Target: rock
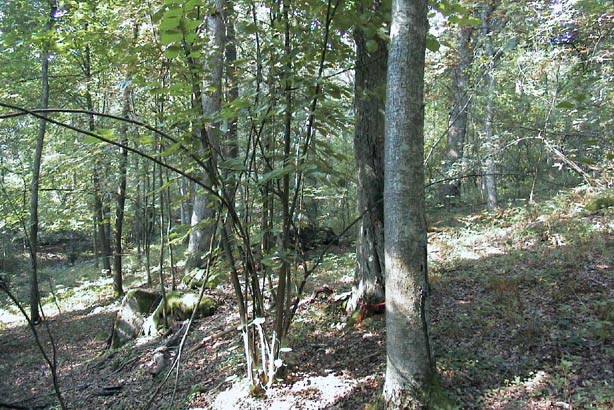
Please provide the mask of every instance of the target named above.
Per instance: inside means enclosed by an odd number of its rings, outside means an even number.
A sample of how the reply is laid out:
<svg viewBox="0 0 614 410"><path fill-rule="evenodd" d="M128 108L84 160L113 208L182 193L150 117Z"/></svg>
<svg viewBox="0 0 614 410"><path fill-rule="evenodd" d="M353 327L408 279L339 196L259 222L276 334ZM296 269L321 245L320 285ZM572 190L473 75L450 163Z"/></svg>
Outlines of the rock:
<svg viewBox="0 0 614 410"><path fill-rule="evenodd" d="M160 302L153 313L148 319L144 327L146 335L154 335L159 334L161 329L164 329L164 308L166 311L167 318L169 322L178 321L189 319L194 309L197 309L196 318L211 316L215 311L217 304L214 299L204 296L197 307L198 295L191 292L174 291L170 291L166 293L167 306L166 310L163 302Z"/></svg>
<svg viewBox="0 0 614 410"><path fill-rule="evenodd" d="M127 292L123 299L114 321L111 339L111 347L116 348L121 346L140 335L147 316L152 312L161 299L161 294L150 290L138 289L132 289Z"/></svg>
<svg viewBox="0 0 614 410"><path fill-rule="evenodd" d="M204 296L197 307L198 295L191 292L171 291L166 293L167 308L163 302L161 292L141 289L133 289L126 293L115 319L111 339L111 348L117 348L142 334L155 336L159 335L164 327L164 313L165 310L169 323L189 319L194 309L197 309L196 317L200 318L210 316L214 313L218 303L212 298Z"/></svg>

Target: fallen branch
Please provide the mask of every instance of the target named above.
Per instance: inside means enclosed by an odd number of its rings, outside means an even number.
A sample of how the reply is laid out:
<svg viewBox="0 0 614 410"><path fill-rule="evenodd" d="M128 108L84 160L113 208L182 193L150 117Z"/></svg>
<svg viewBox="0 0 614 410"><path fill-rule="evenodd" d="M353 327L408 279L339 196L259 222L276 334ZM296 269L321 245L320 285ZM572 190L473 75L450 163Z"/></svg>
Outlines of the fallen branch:
<svg viewBox="0 0 614 410"><path fill-rule="evenodd" d="M209 343L216 340L221 338L237 330L238 326L227 326L221 331L213 335L208 336L203 339L198 343L190 348L187 352L191 353L202 348Z"/></svg>

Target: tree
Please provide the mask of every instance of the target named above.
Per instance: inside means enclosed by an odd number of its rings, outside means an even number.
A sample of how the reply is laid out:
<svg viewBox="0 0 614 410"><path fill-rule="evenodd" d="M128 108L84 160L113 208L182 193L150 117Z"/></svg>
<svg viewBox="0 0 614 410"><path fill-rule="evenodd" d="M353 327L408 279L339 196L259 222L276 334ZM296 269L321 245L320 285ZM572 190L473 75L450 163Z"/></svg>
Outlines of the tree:
<svg viewBox="0 0 614 410"><path fill-rule="evenodd" d="M204 173L203 179L207 185L211 185L216 178L218 156L220 155L220 122L214 119L221 109L223 93L222 94L225 43L224 0L215 0L213 9L205 19L204 24L208 39L207 50L210 54L206 59L203 69L207 86L207 89L200 89L200 83L193 86L193 107L200 107L201 113L194 121L195 125L194 130L202 152L203 156L207 158L207 168ZM189 239L188 252L189 257L185 267L189 269L199 266L202 258L208 249L213 233L212 221L215 217L214 208L206 193L198 187L194 198L191 222L192 228Z"/></svg>
<svg viewBox="0 0 614 410"><path fill-rule="evenodd" d="M362 217L359 228L356 249L356 258L357 262L352 296L348 303L347 310L352 313L360 303L373 305L384 301L384 213L383 209L384 171L384 108L388 52L386 42L379 34L384 12L384 1L374 1L369 8L364 1L357 1L357 12L359 16L369 16L369 25L357 25L354 31L354 39L356 44L355 95L354 108L355 112L354 149L358 173L357 200L357 211Z"/></svg>
<svg viewBox="0 0 614 410"><path fill-rule="evenodd" d="M465 140L467 129L468 106L470 101L468 85L469 79L468 71L473 59L473 48L471 42L473 27L459 25L456 32L457 51L456 49L457 59L452 70L452 82L450 96L450 109L448 127L446 159L446 165L451 176L459 176L459 166L462 168ZM454 183L457 191L460 195L461 179L457 179Z"/></svg>
<svg viewBox="0 0 614 410"><path fill-rule="evenodd" d="M493 128L494 112L494 104L496 81L494 70L495 70L496 57L494 49L491 28L491 23L489 20L489 15L492 11L491 6L486 3L481 11L482 25L481 31L485 45L486 58L488 58L488 67L486 73L487 89L485 113L483 133L484 133L484 176L483 183L487 198L487 207L490 212L497 208L496 161L495 163L496 147L496 141Z"/></svg>
<svg viewBox="0 0 614 410"><path fill-rule="evenodd" d="M424 139L423 135L424 119L424 77L427 24L427 0L393 0L392 19L388 65L385 140L384 208L386 287L386 344L387 360L384 398L389 409L411 409L426 408L432 401L432 392L436 374L429 341L427 318L428 281L427 274L427 242L424 197Z"/></svg>
<svg viewBox="0 0 614 410"><path fill-rule="evenodd" d="M38 208L39 204L39 196L40 174L47 121L43 118L40 118L35 154L32 166L32 175L30 195L29 245L31 260L30 293L30 320L35 324L40 322L41 317L39 309L40 297L38 285L38 260L37 256L38 246L39 220ZM46 40L43 44L41 52L41 101L40 106L43 110L48 108L49 102L49 64L51 49L51 44ZM49 0L49 12L47 30L52 31L54 23L55 13L57 9L57 5L55 1Z"/></svg>

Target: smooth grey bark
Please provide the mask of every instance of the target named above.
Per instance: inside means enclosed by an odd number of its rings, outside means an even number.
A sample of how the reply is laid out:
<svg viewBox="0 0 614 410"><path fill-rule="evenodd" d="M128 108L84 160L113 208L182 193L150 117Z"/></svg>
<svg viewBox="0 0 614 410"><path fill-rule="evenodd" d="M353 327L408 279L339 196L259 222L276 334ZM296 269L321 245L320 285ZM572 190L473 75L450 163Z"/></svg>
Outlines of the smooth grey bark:
<svg viewBox="0 0 614 410"><path fill-rule="evenodd" d="M380 38L371 36L362 26L356 26L354 33L356 47L355 90L354 114L355 126L353 141L358 172L357 205L358 214L363 216L360 224L356 247L356 264L352 294L347 306L347 312L354 312L361 303L371 305L383 302L385 294L384 281L384 208L383 200L384 182L384 120L386 80L386 72L388 56L387 43ZM357 14L370 13L376 22L381 20L382 1L375 1L367 11L360 0L357 4ZM366 44L370 40L377 44L377 50L368 51Z"/></svg>
<svg viewBox="0 0 614 410"><path fill-rule="evenodd" d="M473 48L471 44L472 27L459 27L456 35L457 49L457 62L452 71L452 80L450 100L450 109L448 127L446 158L446 168L450 176L457 176L462 173L462 164L464 153L464 149L467 126L468 108L470 100L468 92L468 84L469 80L467 71L473 60ZM455 189L460 195L461 179L456 179L453 184L457 188Z"/></svg>
<svg viewBox="0 0 614 410"><path fill-rule="evenodd" d="M224 0L214 0L214 10L205 18L205 30L209 40L206 51L208 55L202 71L207 75L205 92L201 92L200 84L196 85L193 93L194 105L200 104L203 119L195 121L195 129L196 137L201 145L203 153L208 157L208 168L203 175L203 183L208 186L212 185L212 175L216 174L217 160L219 154L220 126L219 121L213 121L213 116L220 112L222 100L222 87L224 63L225 26L223 17L224 5ZM189 236L188 252L188 259L186 263L186 272L202 263L202 258L207 251L214 231L212 224L215 216L215 212L204 189L196 186L191 219L192 230Z"/></svg>
<svg viewBox="0 0 614 410"><path fill-rule="evenodd" d="M481 31L485 42L485 50L489 63L486 73L487 90L485 111L484 128L483 132L484 136L483 146L485 159L484 160L484 176L483 183L487 198L487 207L489 211L495 210L498 204L496 180L496 164L495 160L496 146L496 139L494 135L493 125L494 111L494 96L496 84L496 79L494 73L496 60L493 45L490 25L488 18L490 10L490 6L485 6L481 13L482 23Z"/></svg>
<svg viewBox="0 0 614 410"><path fill-rule="evenodd" d="M424 131L424 75L427 22L427 0L393 0L392 11L391 38L388 63L385 139L385 176L384 199L386 290L386 345L387 359L384 398L388 409L408 409L427 408L436 374L430 347L427 325L427 304L428 290L427 267L427 238L424 197Z"/></svg>

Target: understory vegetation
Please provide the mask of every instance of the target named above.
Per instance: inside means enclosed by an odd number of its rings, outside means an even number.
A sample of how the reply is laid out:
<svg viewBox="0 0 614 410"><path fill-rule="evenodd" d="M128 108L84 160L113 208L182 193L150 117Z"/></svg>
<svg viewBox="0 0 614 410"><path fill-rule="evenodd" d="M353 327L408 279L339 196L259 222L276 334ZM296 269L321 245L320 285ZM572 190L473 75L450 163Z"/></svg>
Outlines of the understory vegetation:
<svg viewBox="0 0 614 410"><path fill-rule="evenodd" d="M432 294L431 338L442 383L459 408L612 408L614 404L612 360L614 353L614 251L614 208L585 209L599 195L584 186L561 191L550 198L504 208L493 214L467 208L435 209L429 214L429 251ZM240 408L379 408L385 361L385 330L383 314L367 314L362 321L347 317L341 296L351 288L355 251L346 243L330 248L311 281L307 297L301 303L287 344L293 349L282 356L286 367L276 384L265 392L254 392L244 381L244 365L231 287L223 282L206 292L221 303L216 315L196 321L183 349L180 370L164 383L166 372L152 375L158 353L173 359L179 354L177 346L165 347L165 343L181 325L168 335L157 338L142 338L117 350L105 350L112 316L118 302L113 302L111 278L101 278L86 255L72 266L49 251L42 270L43 309L58 348L58 366L62 390L69 405L76 408ZM7 375L0 384L1 403L32 408L52 406L55 401L46 370L24 322L4 294L0 296L2 315L0 342L3 354L0 371ZM135 271L126 278L130 286L139 286L144 273ZM15 289L21 289L22 274L11 274L7 278ZM321 249L308 253L313 262ZM162 392L148 405L158 387Z"/></svg>

